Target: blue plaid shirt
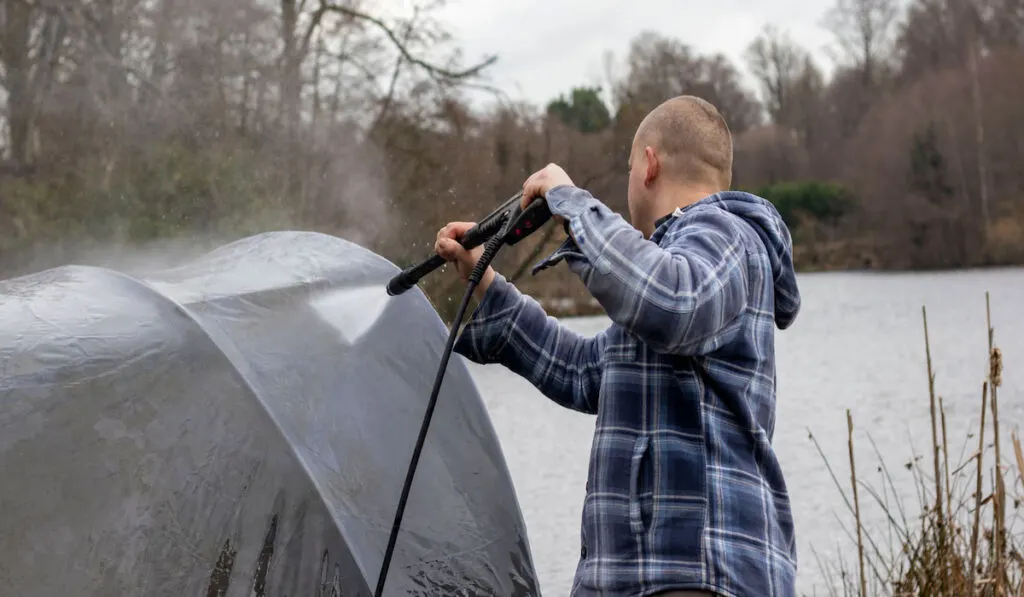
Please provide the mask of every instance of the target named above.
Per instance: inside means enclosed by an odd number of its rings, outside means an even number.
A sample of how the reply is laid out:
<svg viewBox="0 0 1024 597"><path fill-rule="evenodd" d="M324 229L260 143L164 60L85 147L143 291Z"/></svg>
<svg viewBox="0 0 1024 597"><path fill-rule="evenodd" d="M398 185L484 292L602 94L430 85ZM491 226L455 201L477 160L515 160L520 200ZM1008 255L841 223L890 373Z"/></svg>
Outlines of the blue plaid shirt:
<svg viewBox="0 0 1024 597"><path fill-rule="evenodd" d="M498 274L457 342L457 352L478 363L499 363L530 381L549 398L570 409L597 416L580 531L582 548L572 591L573 595L648 595L672 589L708 590L729 597L791 597L795 595L796 551L790 502L780 465L772 449L776 397L774 333L791 325L800 307L789 232L773 205L754 195L730 191L708 196L659 224L650 240L584 190L562 185L546 195L552 212L565 218L573 235L534 271L565 261L605 309L613 324L593 338L585 338L560 325Z"/></svg>

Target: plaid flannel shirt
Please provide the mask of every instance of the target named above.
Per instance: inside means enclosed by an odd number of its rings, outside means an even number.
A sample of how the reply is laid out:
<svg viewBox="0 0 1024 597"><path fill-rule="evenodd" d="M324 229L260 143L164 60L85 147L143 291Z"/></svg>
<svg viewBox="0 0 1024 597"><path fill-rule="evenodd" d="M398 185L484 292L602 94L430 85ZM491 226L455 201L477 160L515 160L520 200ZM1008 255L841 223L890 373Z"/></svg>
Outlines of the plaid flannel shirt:
<svg viewBox="0 0 1024 597"><path fill-rule="evenodd" d="M580 555L572 595L649 595L672 589L708 590L727 597L794 597L796 556L793 521L783 473L771 446L775 417L774 328L786 329L794 319L801 305L793 266L790 234L774 206L757 196L731 191L708 196L660 223L649 240L583 189L565 186L550 190L546 197L553 213L566 219L572 236L534 272L565 260L603 307L613 324L591 339L565 328L498 274L459 339L455 350L477 363L499 363L529 380L546 396L565 407L597 416L582 515Z"/></svg>

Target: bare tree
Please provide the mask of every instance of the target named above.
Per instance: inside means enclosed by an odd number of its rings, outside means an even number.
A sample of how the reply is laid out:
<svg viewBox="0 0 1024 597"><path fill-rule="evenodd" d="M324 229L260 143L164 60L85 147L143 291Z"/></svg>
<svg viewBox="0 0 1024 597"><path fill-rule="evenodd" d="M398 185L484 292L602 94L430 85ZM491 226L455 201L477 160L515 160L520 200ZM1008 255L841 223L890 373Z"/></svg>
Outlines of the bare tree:
<svg viewBox="0 0 1024 597"><path fill-rule="evenodd" d="M761 108L755 97L741 85L738 70L722 56L705 57L695 54L691 48L676 40L651 32L646 32L635 37L626 59L626 71L615 85L614 94L617 103L628 114L629 127L635 127L639 117L663 101L675 96L686 94L697 95L711 102L720 110L734 132L741 133L761 120Z"/></svg>
<svg viewBox="0 0 1024 597"><path fill-rule="evenodd" d="M850 63L860 71L865 86L872 87L880 83L880 78L891 54L895 22L899 14L897 0L837 0L835 5L826 12L824 23L834 34L840 49Z"/></svg>
<svg viewBox="0 0 1024 597"><path fill-rule="evenodd" d="M0 11L0 68L0 80L7 94L7 120L9 135L8 155L17 169L32 165L35 152L33 141L40 103L52 85L67 33L66 27L51 6L26 0L7 0Z"/></svg>
<svg viewBox="0 0 1024 597"><path fill-rule="evenodd" d="M558 161L620 213L626 208L625 159L639 119L658 103L682 93L703 96L720 108L736 136L736 182L746 188L768 185L815 204L820 181L844 183L858 206L826 229L839 259L862 259L850 246L888 246L872 262L883 265L973 264L1024 260L1024 235L1019 234L1024 98L1020 0L912 0L897 36L896 0L839 0L827 17L845 54L829 79L783 29L767 25L747 48L746 64L755 76L766 110L724 56L699 54L680 40L651 33L639 34L621 60L608 60L607 92L587 95L588 118L553 118L540 106L514 102L496 92L497 107L480 109L467 99L470 87L488 88L484 77L493 57L467 66L453 53L438 59L438 50L455 49L436 9L443 1L416 0L404 14L385 13L366 0L7 0L0 5L0 245L0 258L7 267L46 246L57 261L75 252L75 242L121 240L129 243L184 234L222 238L289 225L347 236L398 262L422 258L437 227L449 219L479 216L546 161ZM504 271L520 275L562 236L554 228L504 254ZM542 295L581 291L524 275L521 283ZM799 245L823 230L812 221L796 238ZM430 292L447 293L441 278ZM550 101L573 90L553 90Z"/></svg>
<svg viewBox="0 0 1024 597"><path fill-rule="evenodd" d="M766 109L771 120L774 124L791 125L795 116L791 98L802 74L808 57L805 51L793 42L787 32L780 30L775 25L766 25L760 36L750 43L745 52L748 67L761 87L761 100Z"/></svg>

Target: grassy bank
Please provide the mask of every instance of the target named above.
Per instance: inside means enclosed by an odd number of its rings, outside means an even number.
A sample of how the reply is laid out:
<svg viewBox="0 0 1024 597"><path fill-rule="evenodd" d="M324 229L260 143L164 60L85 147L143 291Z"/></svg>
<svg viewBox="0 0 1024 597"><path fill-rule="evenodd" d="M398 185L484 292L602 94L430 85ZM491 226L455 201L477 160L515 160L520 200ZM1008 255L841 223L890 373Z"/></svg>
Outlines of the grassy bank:
<svg viewBox="0 0 1024 597"><path fill-rule="evenodd" d="M990 313L988 317L989 370L980 386L978 400L980 424L966 439L973 452L960 463L950 462L952 439L947 437L946 412L936 389L928 336L927 313L923 310L925 349L929 378L928 390L931 430L931 453L903 465L912 471L919 503L901 503L893 475L870 440L883 481L880 488L865 482L858 472L866 467L861 459L866 447L854 444L854 421L847 410L849 474L842 483L836 469L825 457L812 433L812 437L847 507L847 522L842 528L857 549L852 561L825 561L815 557L830 586L828 596L869 596L1004 597L1024 595L1024 558L1020 550L1023 537L1014 527L1020 518L1021 489L1024 485L1024 454L1015 431L1008 437L999 416L999 389L1002 385L1003 367L1000 349L995 345ZM861 516L866 500L881 508L887 520L881 529L868 529Z"/></svg>

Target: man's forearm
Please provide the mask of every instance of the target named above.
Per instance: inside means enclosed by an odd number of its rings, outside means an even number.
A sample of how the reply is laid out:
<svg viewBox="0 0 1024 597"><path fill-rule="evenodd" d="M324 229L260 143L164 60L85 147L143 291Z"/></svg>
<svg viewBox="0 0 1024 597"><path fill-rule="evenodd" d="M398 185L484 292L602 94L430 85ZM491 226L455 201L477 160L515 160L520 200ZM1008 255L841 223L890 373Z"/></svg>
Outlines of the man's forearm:
<svg viewBox="0 0 1024 597"><path fill-rule="evenodd" d="M498 363L528 380L545 395L562 406L586 413L595 413L600 383L600 358L603 345L603 334L593 338L585 338L569 330L547 315L536 301L520 292L499 274L494 274L483 299L456 343L455 351L479 364Z"/></svg>
<svg viewBox="0 0 1024 597"><path fill-rule="evenodd" d="M488 290L493 282L496 273L492 267L488 267L481 279L481 280L474 289L474 295L478 301L483 302Z"/></svg>

